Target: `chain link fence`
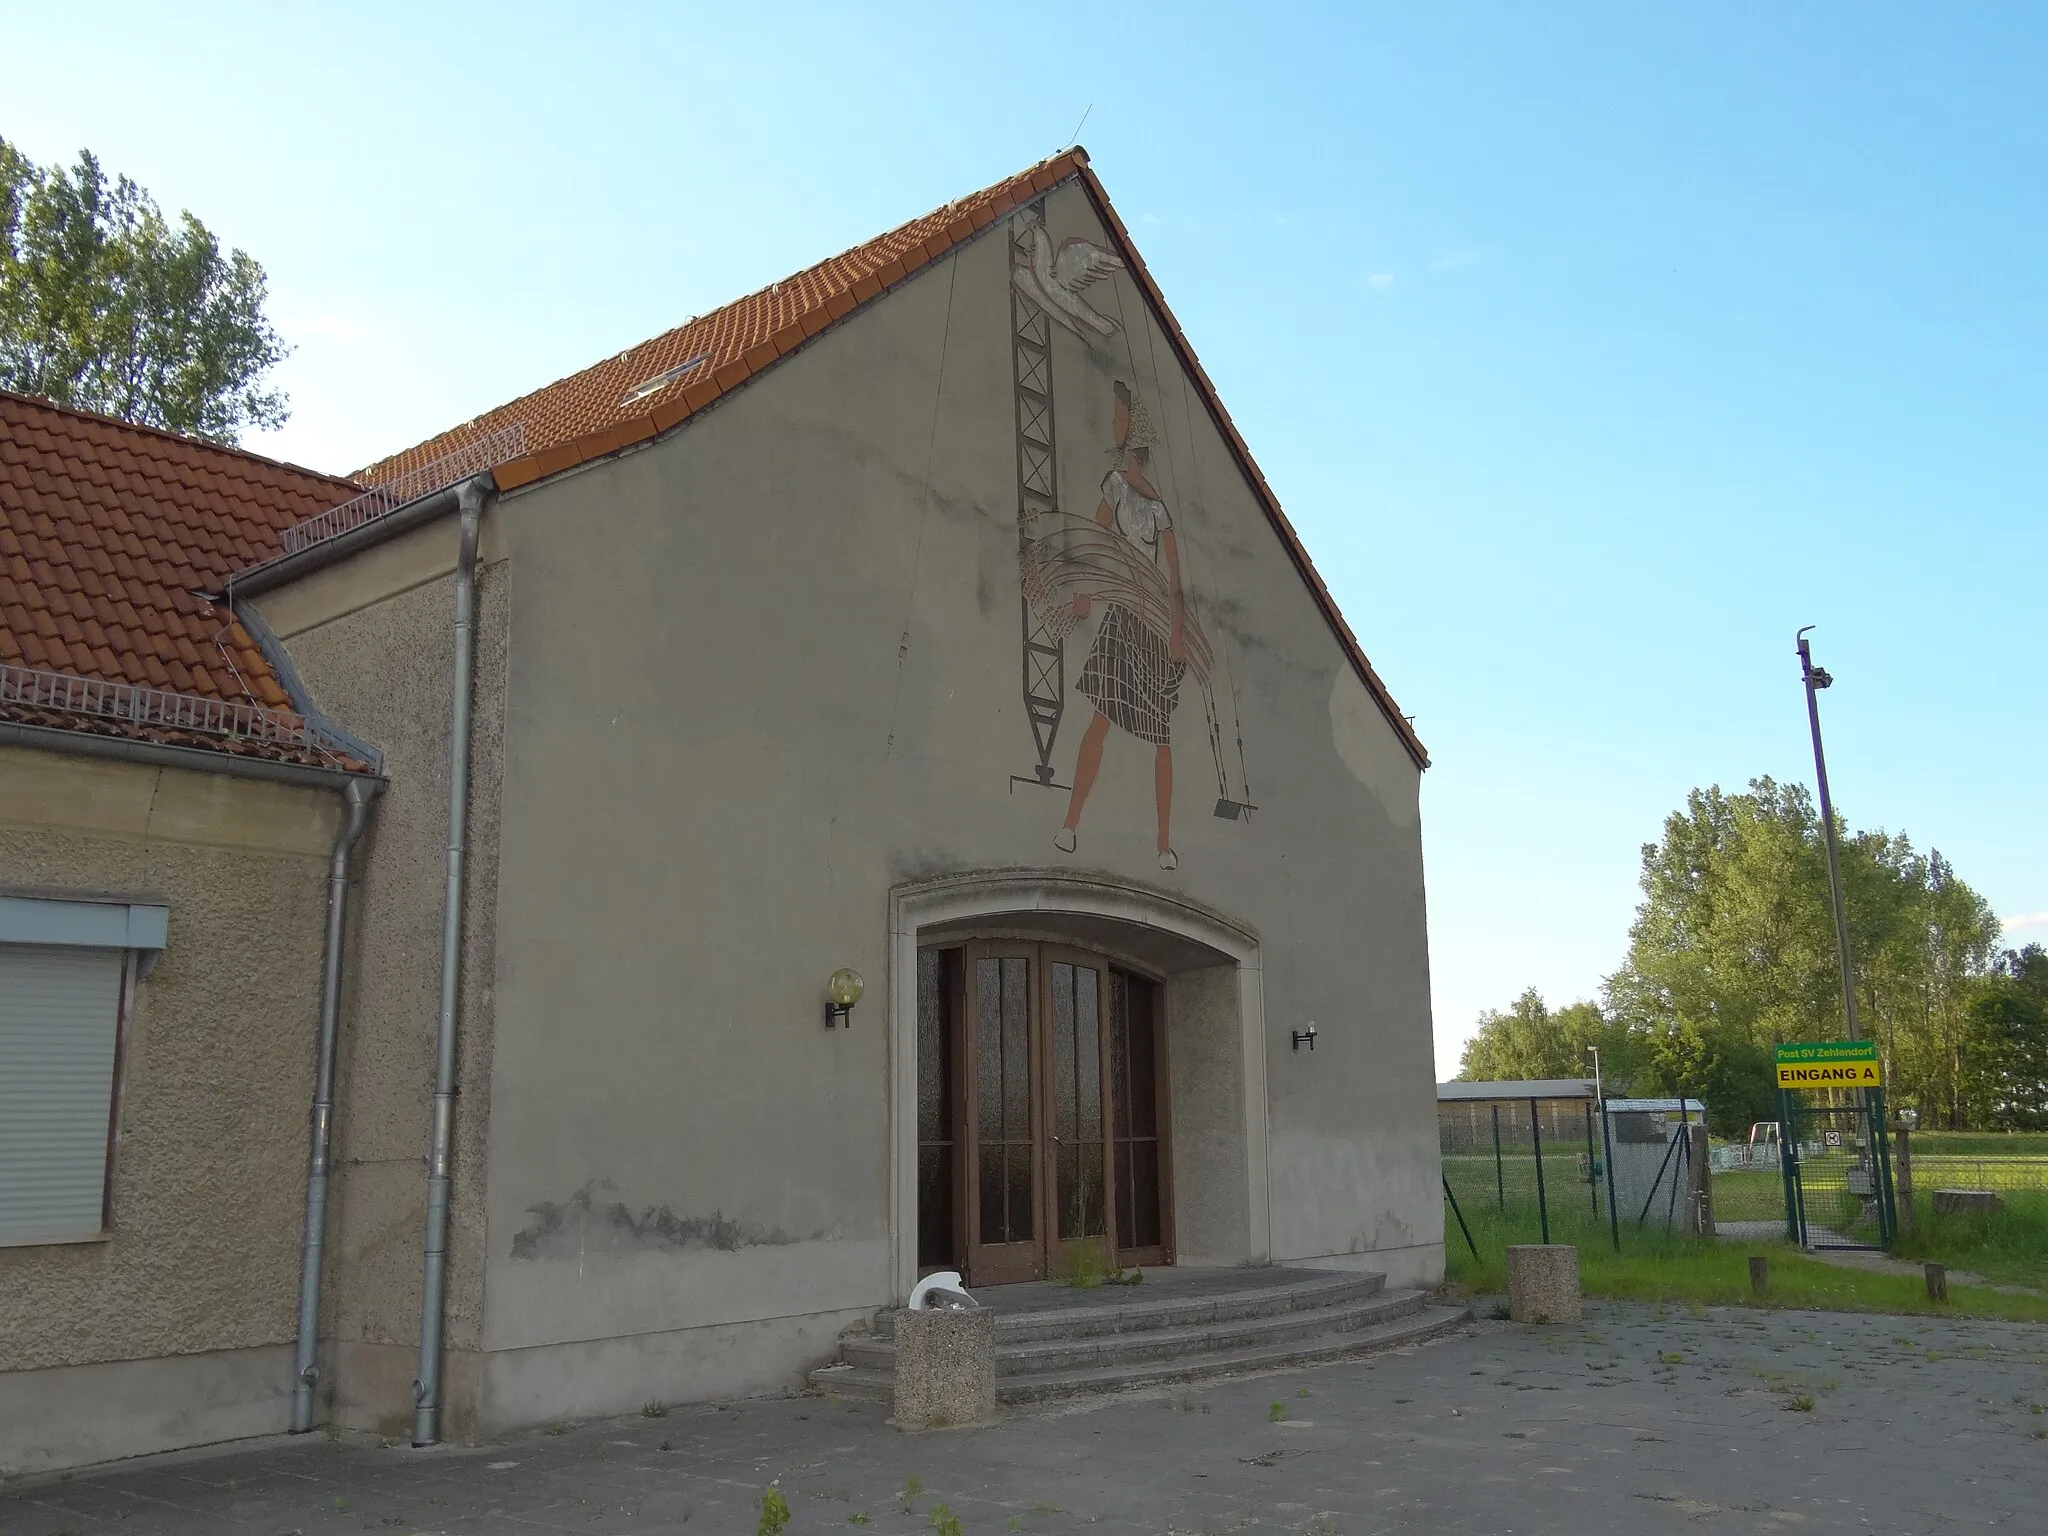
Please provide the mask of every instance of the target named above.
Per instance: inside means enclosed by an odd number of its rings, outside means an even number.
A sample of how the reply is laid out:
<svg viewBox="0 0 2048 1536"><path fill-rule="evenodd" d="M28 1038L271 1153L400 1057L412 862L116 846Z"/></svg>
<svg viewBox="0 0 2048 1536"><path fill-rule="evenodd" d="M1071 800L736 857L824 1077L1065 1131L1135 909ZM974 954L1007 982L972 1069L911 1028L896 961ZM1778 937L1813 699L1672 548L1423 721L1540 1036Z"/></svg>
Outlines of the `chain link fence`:
<svg viewBox="0 0 2048 1536"><path fill-rule="evenodd" d="M1632 1234L1699 1231L1711 1218L1706 1209L1701 1105L1695 1100L1627 1099L1599 1103L1592 1081L1555 1080L1523 1083L1452 1083L1439 1086L1439 1127L1444 1189L1453 1224L1449 1240L1466 1242L1476 1256L1484 1246L1524 1242L1599 1242L1621 1247Z"/></svg>

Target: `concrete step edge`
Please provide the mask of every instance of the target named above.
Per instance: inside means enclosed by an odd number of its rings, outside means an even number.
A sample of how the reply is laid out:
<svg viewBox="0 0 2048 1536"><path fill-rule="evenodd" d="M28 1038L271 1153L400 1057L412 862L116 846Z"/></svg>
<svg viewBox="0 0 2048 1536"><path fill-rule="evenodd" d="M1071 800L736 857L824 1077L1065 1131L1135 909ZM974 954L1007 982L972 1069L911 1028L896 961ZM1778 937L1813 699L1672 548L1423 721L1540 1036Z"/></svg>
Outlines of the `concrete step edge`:
<svg viewBox="0 0 2048 1536"><path fill-rule="evenodd" d="M1005 1313L997 1302L997 1334L1007 1342L1051 1337L1072 1338L1152 1330L1197 1323L1305 1310L1357 1297L1379 1294L1385 1287L1385 1275L1369 1271L1304 1270L1300 1281L1213 1296L1163 1299L1159 1301L1065 1308L1055 1312ZM893 1330L894 1308L878 1313L870 1337L889 1339Z"/></svg>
<svg viewBox="0 0 2048 1536"><path fill-rule="evenodd" d="M1472 1320L1469 1307L1429 1306L1393 1322L1327 1335L1287 1346L1197 1354L1170 1361L997 1378L997 1396L1003 1403L1026 1403L1062 1397L1133 1390L1352 1359L1430 1339L1457 1329ZM855 1366L814 1370L808 1378L814 1389L838 1398L888 1403L893 1396L893 1373L885 1369Z"/></svg>
<svg viewBox="0 0 2048 1536"><path fill-rule="evenodd" d="M1133 1333L998 1345L998 1375L1033 1374L1033 1364L1093 1353L1104 1366L1189 1355L1207 1355L1325 1335L1351 1332L1410 1316L1427 1305L1424 1292L1391 1292L1317 1309Z"/></svg>
<svg viewBox="0 0 2048 1536"><path fill-rule="evenodd" d="M1223 1376L1271 1371L1358 1357L1435 1337L1471 1321L1468 1308L1432 1307L1396 1322L1279 1348L1242 1350L1189 1357L1176 1361L1029 1376L998 1378L996 1389L999 1400L1006 1403L1030 1402L1065 1396L1139 1389Z"/></svg>
<svg viewBox="0 0 2048 1536"><path fill-rule="evenodd" d="M1424 1292L1388 1291L1312 1309L1158 1329L1020 1341L1001 1339L997 1349L998 1376L1034 1374L1046 1370L1069 1370L1213 1353L1359 1329L1409 1316L1427 1304ZM854 1365L884 1370L893 1369L894 1340L854 1338L842 1341L842 1359Z"/></svg>
<svg viewBox="0 0 2048 1536"><path fill-rule="evenodd" d="M842 1367L828 1366L815 1369L807 1374L807 1380L812 1388L826 1395L859 1400L886 1402L893 1400L893 1373L888 1370L866 1367Z"/></svg>

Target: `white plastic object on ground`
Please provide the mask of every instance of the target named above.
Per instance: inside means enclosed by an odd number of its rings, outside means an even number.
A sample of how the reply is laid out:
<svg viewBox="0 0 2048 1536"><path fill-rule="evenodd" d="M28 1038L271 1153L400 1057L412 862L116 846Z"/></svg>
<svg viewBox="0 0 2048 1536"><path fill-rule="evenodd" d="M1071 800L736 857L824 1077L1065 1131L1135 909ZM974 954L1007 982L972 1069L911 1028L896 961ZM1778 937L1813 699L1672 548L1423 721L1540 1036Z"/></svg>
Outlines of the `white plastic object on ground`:
<svg viewBox="0 0 2048 1536"><path fill-rule="evenodd" d="M910 1294L906 1307L911 1310L924 1310L931 1306L951 1308L975 1308L980 1305L965 1290L961 1275L955 1271L940 1271L927 1276L918 1282Z"/></svg>

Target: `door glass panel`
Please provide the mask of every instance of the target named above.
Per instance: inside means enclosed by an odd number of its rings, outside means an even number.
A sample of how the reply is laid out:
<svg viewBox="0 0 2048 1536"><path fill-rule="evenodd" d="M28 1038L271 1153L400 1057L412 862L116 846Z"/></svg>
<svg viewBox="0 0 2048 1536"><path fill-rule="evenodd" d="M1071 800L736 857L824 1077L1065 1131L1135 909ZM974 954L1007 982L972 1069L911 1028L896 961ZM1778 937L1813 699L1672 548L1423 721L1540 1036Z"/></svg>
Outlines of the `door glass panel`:
<svg viewBox="0 0 2048 1536"><path fill-rule="evenodd" d="M1074 1002L1075 1056L1077 1070L1076 1101L1079 1113L1077 1132L1082 1145L1101 1143L1103 1135L1103 1115L1101 1069L1100 974L1092 968L1080 967L1075 970L1076 989Z"/></svg>
<svg viewBox="0 0 2048 1536"><path fill-rule="evenodd" d="M1154 1247L1162 1244L1157 1099L1158 1094L1154 1002L1151 983L1120 971L1112 971L1110 979L1110 1035L1112 1110L1115 1139L1112 1148L1116 1193L1118 1247L1127 1250Z"/></svg>
<svg viewBox="0 0 2048 1536"><path fill-rule="evenodd" d="M979 1241L985 1245L1031 1241L1035 1231L1032 1208L1029 1031L1029 961L1020 957L993 957L977 960L974 994L979 1184Z"/></svg>
<svg viewBox="0 0 2048 1536"><path fill-rule="evenodd" d="M1063 1240L1103 1235L1105 1229L1102 1134L1100 1005L1098 972L1089 967L1056 962L1050 966L1052 1109L1057 1230Z"/></svg>
<svg viewBox="0 0 2048 1536"><path fill-rule="evenodd" d="M1020 957L1006 957L1000 961L1002 970L1003 1140L1029 1144L1031 1134L1030 1119L1031 1078L1029 1056L1029 961Z"/></svg>
<svg viewBox="0 0 2048 1536"><path fill-rule="evenodd" d="M957 1012L955 993L959 953L924 949L918 955L917 989L918 1261L922 1267L943 1267L956 1262L954 1176L953 1014Z"/></svg>

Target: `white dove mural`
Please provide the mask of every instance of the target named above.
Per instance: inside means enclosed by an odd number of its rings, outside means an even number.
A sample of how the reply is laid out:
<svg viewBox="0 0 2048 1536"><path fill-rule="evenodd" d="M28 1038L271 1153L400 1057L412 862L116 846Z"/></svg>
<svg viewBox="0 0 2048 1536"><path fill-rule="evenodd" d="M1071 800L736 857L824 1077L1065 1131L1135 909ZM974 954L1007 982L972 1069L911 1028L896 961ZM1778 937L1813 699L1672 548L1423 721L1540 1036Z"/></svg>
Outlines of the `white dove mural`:
<svg viewBox="0 0 2048 1536"><path fill-rule="evenodd" d="M1081 295L1085 288L1102 278L1125 268L1120 256L1081 237L1070 237L1055 246L1037 207L1028 206L1017 214L1024 238L1017 243L1011 280L1018 292L1038 305L1050 318L1078 336L1106 338L1119 332L1121 323L1091 307Z"/></svg>

